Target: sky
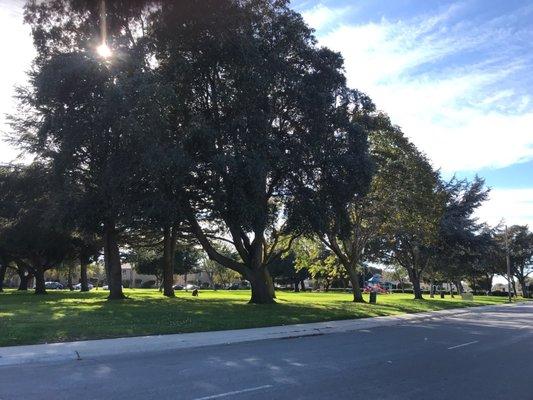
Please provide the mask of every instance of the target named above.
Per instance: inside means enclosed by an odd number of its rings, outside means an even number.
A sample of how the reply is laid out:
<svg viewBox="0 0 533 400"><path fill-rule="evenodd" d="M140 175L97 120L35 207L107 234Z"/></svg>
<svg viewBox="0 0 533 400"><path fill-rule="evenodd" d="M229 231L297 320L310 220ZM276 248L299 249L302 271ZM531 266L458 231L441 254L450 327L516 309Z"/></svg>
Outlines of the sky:
<svg viewBox="0 0 533 400"><path fill-rule="evenodd" d="M504 219L507 224L533 224L533 2L526 0L476 0L454 1L428 0L293 0L292 5L314 29L319 45L328 47L343 54L349 86L366 92L380 109L389 114L391 118L419 148L427 154L435 168L439 168L445 177L473 178L477 174L485 178L491 192L489 200L478 212L479 218L493 225ZM25 74L34 55L29 28L22 23L22 0L0 0L0 77L0 132L6 132L5 113L14 112L13 87L26 81ZM6 143L0 143L0 162L11 162L18 153Z"/></svg>

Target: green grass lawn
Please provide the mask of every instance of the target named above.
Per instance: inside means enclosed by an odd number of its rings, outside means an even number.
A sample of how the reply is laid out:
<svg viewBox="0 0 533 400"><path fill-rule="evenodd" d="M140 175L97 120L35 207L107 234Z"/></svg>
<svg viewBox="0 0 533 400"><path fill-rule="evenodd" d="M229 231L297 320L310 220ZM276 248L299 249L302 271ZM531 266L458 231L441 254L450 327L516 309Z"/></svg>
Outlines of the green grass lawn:
<svg viewBox="0 0 533 400"><path fill-rule="evenodd" d="M40 343L154 334L166 334L256 327L401 314L470 306L503 303L507 298L499 297L476 296L474 302L467 302L447 296L445 300L439 299L413 300L411 294L378 295L378 305L351 303L351 294L345 293L277 292L277 305L248 305L249 291L201 291L198 297L192 297L190 293L178 292L175 299L166 299L155 289L126 289L127 300L110 302L106 301L107 292L93 290L87 293L60 291L49 291L49 295L41 296L9 290L0 294L0 346Z"/></svg>

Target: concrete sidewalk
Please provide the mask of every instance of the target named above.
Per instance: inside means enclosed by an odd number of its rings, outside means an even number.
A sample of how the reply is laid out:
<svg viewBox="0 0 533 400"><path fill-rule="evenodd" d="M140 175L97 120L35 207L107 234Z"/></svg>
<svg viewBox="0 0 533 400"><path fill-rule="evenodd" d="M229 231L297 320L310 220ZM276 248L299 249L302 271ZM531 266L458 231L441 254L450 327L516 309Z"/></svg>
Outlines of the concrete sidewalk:
<svg viewBox="0 0 533 400"><path fill-rule="evenodd" d="M404 314L397 316L391 316L290 325L259 328L219 331L120 338L59 343L19 346L0 347L0 366L64 361L115 355L152 352L245 342L273 339L289 338L347 332L384 326L391 326L413 321L420 321L467 313L478 313L520 303L484 306L444 310L413 314Z"/></svg>

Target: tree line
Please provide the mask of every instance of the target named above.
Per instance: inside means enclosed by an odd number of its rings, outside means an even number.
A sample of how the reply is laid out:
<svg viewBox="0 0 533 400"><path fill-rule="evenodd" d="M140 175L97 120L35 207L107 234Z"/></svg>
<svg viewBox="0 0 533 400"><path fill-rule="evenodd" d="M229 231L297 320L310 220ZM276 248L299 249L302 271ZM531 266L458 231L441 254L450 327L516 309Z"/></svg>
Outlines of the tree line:
<svg viewBox="0 0 533 400"><path fill-rule="evenodd" d="M103 255L110 299L122 299L121 249L141 257L144 265L160 266L164 296L173 296L173 274L179 262L180 248L200 247L212 262L229 269L251 283L251 303L272 303L276 297L271 273L308 240L319 245L348 276L356 303L363 301L360 283L363 263L376 262L401 266L407 272L417 298L422 298L421 278L460 280L469 270L501 272L501 233L478 222L473 214L489 194L480 177L470 182L453 179L445 181L428 160L366 95L347 86L342 55L317 45L313 32L285 0L112 1L106 5L106 29L102 31L101 2L72 0L27 1L24 19L31 27L36 53L28 85L17 90L19 109L11 118L11 139L32 162L28 165L10 165L0 168L0 243L1 279L7 267L16 268L22 280L33 274L37 293L45 293L44 272L67 260L79 260L83 290L87 289L86 268L91 261ZM523 245L513 259L514 271L521 270L524 284L531 266L531 232L520 226ZM105 59L94 50L104 42L113 52Z"/></svg>

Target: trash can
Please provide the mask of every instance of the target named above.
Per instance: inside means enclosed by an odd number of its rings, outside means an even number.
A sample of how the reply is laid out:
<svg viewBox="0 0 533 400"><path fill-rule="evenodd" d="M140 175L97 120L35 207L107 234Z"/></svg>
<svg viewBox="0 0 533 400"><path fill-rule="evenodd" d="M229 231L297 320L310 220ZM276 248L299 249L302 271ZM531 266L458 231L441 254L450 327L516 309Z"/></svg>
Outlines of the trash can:
<svg viewBox="0 0 533 400"><path fill-rule="evenodd" d="M377 300L377 293L376 291L372 291L371 293L370 291L370 297L369 301L371 304L375 304Z"/></svg>
<svg viewBox="0 0 533 400"><path fill-rule="evenodd" d="M443 299L445 298L445 292L441 290L440 293L440 298Z"/></svg>

